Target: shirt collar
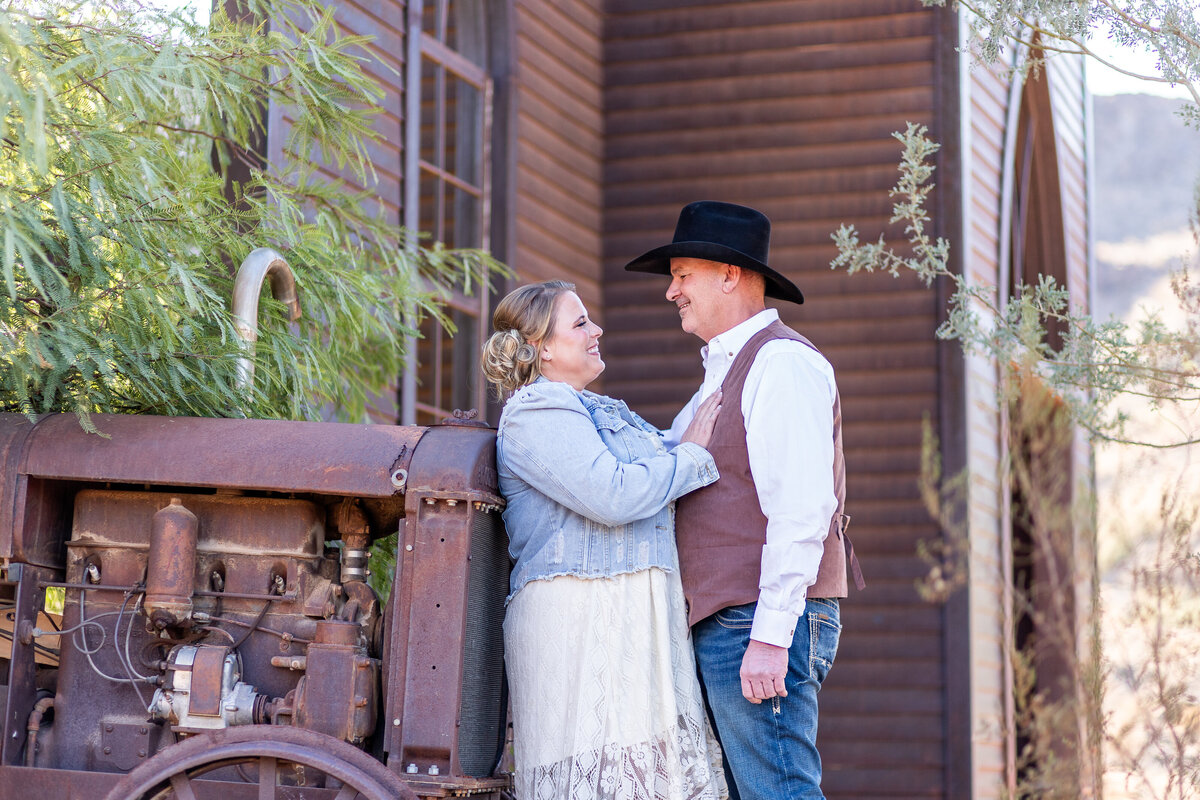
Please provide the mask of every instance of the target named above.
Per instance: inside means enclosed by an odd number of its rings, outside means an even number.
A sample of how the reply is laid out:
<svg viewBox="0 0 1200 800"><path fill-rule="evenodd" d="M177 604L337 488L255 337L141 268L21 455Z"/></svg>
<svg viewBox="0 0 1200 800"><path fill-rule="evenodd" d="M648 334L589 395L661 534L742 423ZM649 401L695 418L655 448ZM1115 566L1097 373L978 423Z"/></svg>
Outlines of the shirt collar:
<svg viewBox="0 0 1200 800"><path fill-rule="evenodd" d="M778 311L772 308L768 308L715 337L706 345L701 348L702 363L707 367L710 353L715 357L719 354L721 359L729 364L751 338L779 318Z"/></svg>

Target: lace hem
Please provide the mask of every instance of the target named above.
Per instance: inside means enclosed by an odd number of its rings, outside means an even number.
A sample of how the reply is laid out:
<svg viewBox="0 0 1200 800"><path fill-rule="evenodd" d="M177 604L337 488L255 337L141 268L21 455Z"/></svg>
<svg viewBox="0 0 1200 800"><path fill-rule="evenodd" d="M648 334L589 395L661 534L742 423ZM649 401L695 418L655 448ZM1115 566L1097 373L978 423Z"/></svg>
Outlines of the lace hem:
<svg viewBox="0 0 1200 800"><path fill-rule="evenodd" d="M715 800L718 796L707 754L703 721L691 719L681 715L674 727L651 740L628 746L609 744L599 749L580 752L555 763L518 771L514 774L517 800Z"/></svg>

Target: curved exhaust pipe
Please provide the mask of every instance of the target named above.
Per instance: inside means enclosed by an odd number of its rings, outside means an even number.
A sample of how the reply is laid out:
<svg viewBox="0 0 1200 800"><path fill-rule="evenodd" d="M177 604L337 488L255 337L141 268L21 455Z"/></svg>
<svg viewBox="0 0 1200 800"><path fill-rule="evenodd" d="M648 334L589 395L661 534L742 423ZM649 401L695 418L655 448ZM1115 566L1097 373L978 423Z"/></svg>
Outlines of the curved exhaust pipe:
<svg viewBox="0 0 1200 800"><path fill-rule="evenodd" d="M265 279L269 278L273 297L288 306L290 323L299 320L301 313L293 272L284 259L271 248L258 248L249 254L240 266L235 281L232 308L235 326L239 334L246 344L247 355L237 361L237 387L248 392L253 385L254 365L253 361L254 347L258 337L258 308L262 285Z"/></svg>

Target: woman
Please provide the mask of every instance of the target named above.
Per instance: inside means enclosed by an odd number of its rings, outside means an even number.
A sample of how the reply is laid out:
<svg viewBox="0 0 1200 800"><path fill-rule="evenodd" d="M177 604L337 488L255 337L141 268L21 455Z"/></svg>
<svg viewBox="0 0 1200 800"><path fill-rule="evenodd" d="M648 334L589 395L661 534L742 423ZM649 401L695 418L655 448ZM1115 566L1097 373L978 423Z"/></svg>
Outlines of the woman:
<svg viewBox="0 0 1200 800"><path fill-rule="evenodd" d="M513 392L500 418L497 447L500 488L507 501L504 518L515 563L504 629L513 718L517 800L558 800L562 798L717 798L716 778L708 756L705 718L688 634L673 535L674 499L718 479L707 445L719 399L704 405L678 447L667 451L658 432L619 401L584 390L605 369L598 344L601 333L568 282L552 281L523 287L508 295L494 311L495 332L484 347L483 370L489 382L500 392Z"/></svg>

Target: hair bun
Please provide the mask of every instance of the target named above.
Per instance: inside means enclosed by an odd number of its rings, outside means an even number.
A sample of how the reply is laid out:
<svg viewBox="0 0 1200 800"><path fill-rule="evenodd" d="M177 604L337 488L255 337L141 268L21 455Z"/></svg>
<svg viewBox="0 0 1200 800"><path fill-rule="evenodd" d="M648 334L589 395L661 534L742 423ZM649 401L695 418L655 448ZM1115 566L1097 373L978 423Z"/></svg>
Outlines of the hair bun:
<svg viewBox="0 0 1200 800"><path fill-rule="evenodd" d="M493 314L494 331L484 345L480 366L485 378L495 391L498 398L536 380L541 374L540 353L536 342L548 342L552 334L557 297L574 290L574 285L557 279L523 286L512 291L501 300Z"/></svg>

